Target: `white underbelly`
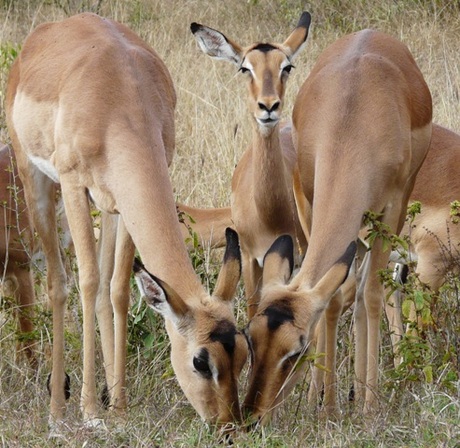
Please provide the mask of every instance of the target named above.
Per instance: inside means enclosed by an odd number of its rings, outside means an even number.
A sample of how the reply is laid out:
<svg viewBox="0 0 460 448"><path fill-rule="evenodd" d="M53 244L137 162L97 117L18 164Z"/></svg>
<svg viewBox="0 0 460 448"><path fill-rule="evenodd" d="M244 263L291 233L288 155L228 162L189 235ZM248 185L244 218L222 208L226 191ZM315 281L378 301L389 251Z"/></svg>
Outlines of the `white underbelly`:
<svg viewBox="0 0 460 448"><path fill-rule="evenodd" d="M53 162L53 156L55 153L55 130L56 120L58 113L58 105L50 101L37 101L32 99L22 92L18 90L14 102L12 120L21 148L33 165L55 182L59 182L59 174Z"/></svg>

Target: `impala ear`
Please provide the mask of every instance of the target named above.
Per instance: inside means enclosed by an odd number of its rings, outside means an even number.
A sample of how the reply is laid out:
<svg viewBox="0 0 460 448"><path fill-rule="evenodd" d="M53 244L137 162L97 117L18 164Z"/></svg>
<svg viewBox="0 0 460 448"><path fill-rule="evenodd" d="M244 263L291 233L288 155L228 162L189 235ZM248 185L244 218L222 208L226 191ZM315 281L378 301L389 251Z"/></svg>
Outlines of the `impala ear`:
<svg viewBox="0 0 460 448"><path fill-rule="evenodd" d="M206 54L216 59L226 60L235 64L239 67L242 60L242 48L236 43L227 38L224 34L216 30L194 22L191 25L191 31L193 34L202 51Z"/></svg>
<svg viewBox="0 0 460 448"><path fill-rule="evenodd" d="M277 238L265 255L263 263L263 278L262 283L264 287L269 283L274 282L286 284L289 280L292 274L294 262L294 247L292 237L289 235L283 235Z"/></svg>
<svg viewBox="0 0 460 448"><path fill-rule="evenodd" d="M225 233L226 239L226 248L222 267L217 280L214 292L214 296L218 297L222 300L227 301L231 301L234 297L241 274L241 256L239 242L239 238L237 232L231 228L227 228Z"/></svg>
<svg viewBox="0 0 460 448"><path fill-rule="evenodd" d="M141 293L148 306L172 322L179 331L184 330L185 323L188 321L191 315L189 308L183 300L167 283L162 281L147 271L140 260L136 257L134 260L133 270L135 275L136 282Z"/></svg>
<svg viewBox="0 0 460 448"><path fill-rule="evenodd" d="M302 48L308 36L309 29L311 22L311 15L307 12L303 12L300 18L297 26L292 32L283 44L283 46L287 51L290 57L291 62L296 56Z"/></svg>
<svg viewBox="0 0 460 448"><path fill-rule="evenodd" d="M347 277L352 263L355 257L357 246L356 242L352 241L344 253L321 279L313 289L314 293L323 300L328 301L341 285L343 284Z"/></svg>

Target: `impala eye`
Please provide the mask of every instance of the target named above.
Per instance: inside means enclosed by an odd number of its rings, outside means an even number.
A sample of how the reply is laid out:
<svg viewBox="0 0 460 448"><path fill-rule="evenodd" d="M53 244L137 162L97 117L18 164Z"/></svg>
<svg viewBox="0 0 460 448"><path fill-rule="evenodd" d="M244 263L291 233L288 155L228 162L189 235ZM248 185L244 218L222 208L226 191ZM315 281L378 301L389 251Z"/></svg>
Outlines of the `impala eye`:
<svg viewBox="0 0 460 448"><path fill-rule="evenodd" d="M289 65L285 66L282 70L282 74L289 74L294 67L293 65Z"/></svg>
<svg viewBox="0 0 460 448"><path fill-rule="evenodd" d="M240 70L243 74L246 73L250 73L250 70L248 68L240 66L242 67L239 68L239 72Z"/></svg>
<svg viewBox="0 0 460 448"><path fill-rule="evenodd" d="M301 350L286 358L284 364L284 368L292 368L294 365L296 369L301 367L307 359L307 356L304 350Z"/></svg>
<svg viewBox="0 0 460 448"><path fill-rule="evenodd" d="M208 379L212 378L212 372L209 363L209 355L207 351L208 350L203 349L197 357L196 355L193 359L193 365L197 372L203 376L204 378Z"/></svg>

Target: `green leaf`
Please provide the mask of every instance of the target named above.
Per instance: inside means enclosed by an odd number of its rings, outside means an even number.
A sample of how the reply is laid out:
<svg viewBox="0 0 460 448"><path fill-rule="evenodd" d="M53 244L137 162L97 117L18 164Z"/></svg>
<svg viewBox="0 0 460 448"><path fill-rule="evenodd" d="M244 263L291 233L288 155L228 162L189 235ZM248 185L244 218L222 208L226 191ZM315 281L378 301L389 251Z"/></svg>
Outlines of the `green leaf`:
<svg viewBox="0 0 460 448"><path fill-rule="evenodd" d="M144 345L146 349L149 349L153 347L154 342L155 338L154 334L150 333L144 339Z"/></svg>
<svg viewBox="0 0 460 448"><path fill-rule="evenodd" d="M430 384L433 383L433 370L432 365L428 365L423 368L423 372L425 377L425 381Z"/></svg>
<svg viewBox="0 0 460 448"><path fill-rule="evenodd" d="M421 316L422 323L425 325L428 325L432 323L433 321L430 308L429 307L425 307L422 311Z"/></svg>
<svg viewBox="0 0 460 448"><path fill-rule="evenodd" d="M403 316L407 319L409 318L413 304L413 301L410 299L408 298L404 300L402 304L402 310Z"/></svg>
<svg viewBox="0 0 460 448"><path fill-rule="evenodd" d="M414 299L415 307L417 311L421 311L424 307L425 306L425 302L423 292L419 291L415 291L414 294Z"/></svg>

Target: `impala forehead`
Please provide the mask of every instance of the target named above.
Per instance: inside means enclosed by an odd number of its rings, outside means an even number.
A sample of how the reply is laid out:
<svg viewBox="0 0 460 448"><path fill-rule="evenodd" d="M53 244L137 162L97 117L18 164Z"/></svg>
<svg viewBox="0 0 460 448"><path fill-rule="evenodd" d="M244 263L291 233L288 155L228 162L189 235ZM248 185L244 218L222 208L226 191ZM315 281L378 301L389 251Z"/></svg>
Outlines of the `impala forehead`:
<svg viewBox="0 0 460 448"><path fill-rule="evenodd" d="M270 351L276 357L274 358L289 356L299 351L307 345L311 336L311 331L314 326L317 319L315 313L312 313L308 304L303 301L299 301L292 297L284 297L270 302L257 314L253 317L245 331L250 347L253 352L263 356L266 351Z"/></svg>
<svg viewBox="0 0 460 448"><path fill-rule="evenodd" d="M253 47L247 51L243 60L241 66L250 70L254 73L262 69L265 74L268 71L278 74L287 66L291 64L291 63L287 55L280 49L270 44L260 44L254 47ZM265 50L266 48L270 48L269 50Z"/></svg>
<svg viewBox="0 0 460 448"><path fill-rule="evenodd" d="M282 325L286 323L290 323L294 322L294 312L292 307L292 303L287 299L282 299L275 302L270 305L263 311L263 315L267 317L267 325L270 332L274 332L276 330Z"/></svg>
<svg viewBox="0 0 460 448"><path fill-rule="evenodd" d="M235 324L227 320L219 321L211 331L209 335L209 339L213 342L217 342L221 344L225 350L229 355L233 355L235 348L236 344L236 340L237 330Z"/></svg>

